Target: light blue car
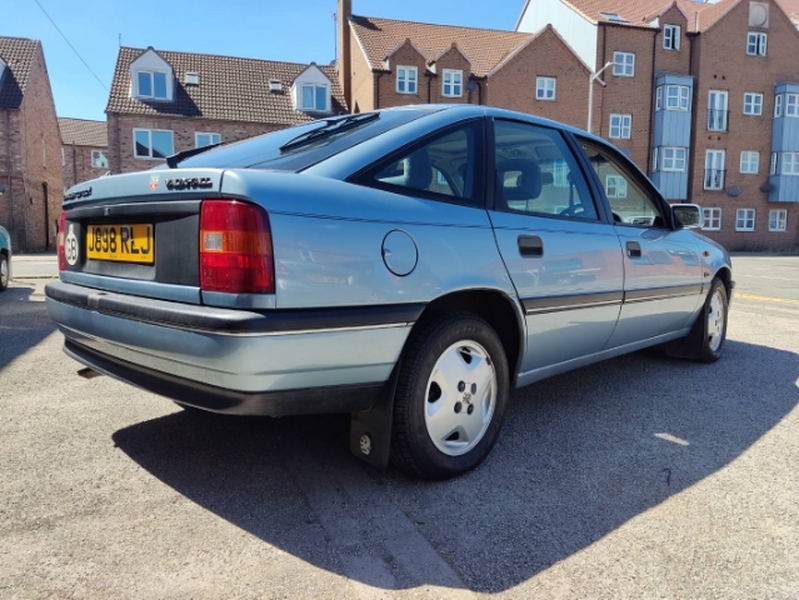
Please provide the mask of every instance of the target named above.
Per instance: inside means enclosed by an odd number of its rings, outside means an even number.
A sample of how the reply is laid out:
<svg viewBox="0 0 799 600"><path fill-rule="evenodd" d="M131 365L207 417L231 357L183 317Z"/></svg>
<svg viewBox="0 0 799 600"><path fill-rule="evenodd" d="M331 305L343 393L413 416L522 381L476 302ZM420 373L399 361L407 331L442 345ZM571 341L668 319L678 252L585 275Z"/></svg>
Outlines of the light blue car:
<svg viewBox="0 0 799 600"><path fill-rule="evenodd" d="M9 233L4 227L0 226L0 292L5 291L8 287L11 277L11 263L12 253L11 238Z"/></svg>
<svg viewBox="0 0 799 600"><path fill-rule="evenodd" d="M412 106L327 119L221 147L188 151L171 157L164 168L97 179L69 190L61 217L60 280L46 285L47 310L65 336L65 352L91 369L168 397L184 406L220 413L272 416L343 412L352 413L350 443L353 453L380 467L389 462L424 478L448 478L477 466L488 455L501 430L512 390L550 376L650 346L663 345L672 355L712 363L724 347L728 304L733 288L730 258L723 248L698 233L703 214L695 204L670 207L640 170L604 140L554 122L485 106Z"/></svg>

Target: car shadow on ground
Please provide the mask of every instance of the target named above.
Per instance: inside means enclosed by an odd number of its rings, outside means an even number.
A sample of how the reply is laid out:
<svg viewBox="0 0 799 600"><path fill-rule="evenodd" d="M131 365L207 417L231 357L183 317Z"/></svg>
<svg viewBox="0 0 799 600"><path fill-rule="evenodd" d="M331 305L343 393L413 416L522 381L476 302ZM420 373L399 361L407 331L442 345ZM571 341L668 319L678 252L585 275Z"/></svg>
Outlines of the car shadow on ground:
<svg viewBox="0 0 799 600"><path fill-rule="evenodd" d="M319 549L331 536L303 534L303 528L323 528L303 490L320 486L320 481L303 480L314 477L331 483L332 502L349 503L353 520L379 513L346 494L353 469L373 502L400 510L471 591L491 593L509 589L597 541L636 516L720 470L741 455L799 404L796 379L799 357L793 353L728 340L724 358L713 365L697 365L640 352L544 381L514 393L514 405L497 447L480 469L447 482L419 482L393 469L380 473L359 462L347 452L347 417L307 417L276 420L224 418L180 412L119 430L112 437L117 446L154 476L198 504L265 541L323 569L352 578L353 568L344 569L336 553ZM443 583L433 576L421 581L411 576L397 579L394 588ZM294 456L307 456L316 469L296 468ZM364 583L392 588L364 574ZM402 538L403 532L384 531L385 538ZM370 551L380 552L380 539Z"/></svg>
<svg viewBox="0 0 799 600"><path fill-rule="evenodd" d="M48 317L44 301L44 294L26 283L18 282L12 282L5 292L0 293L0 371L16 358L35 346L55 330L55 325Z"/></svg>

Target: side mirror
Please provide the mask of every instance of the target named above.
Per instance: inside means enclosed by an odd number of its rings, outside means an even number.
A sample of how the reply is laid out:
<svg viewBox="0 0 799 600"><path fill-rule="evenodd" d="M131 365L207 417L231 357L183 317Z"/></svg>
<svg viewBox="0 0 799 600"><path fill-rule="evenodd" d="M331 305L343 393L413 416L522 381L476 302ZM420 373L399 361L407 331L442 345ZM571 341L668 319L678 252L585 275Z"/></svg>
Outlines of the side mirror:
<svg viewBox="0 0 799 600"><path fill-rule="evenodd" d="M688 229L700 229L704 221L703 209L699 206L695 204L674 204L672 210L675 221L681 228Z"/></svg>

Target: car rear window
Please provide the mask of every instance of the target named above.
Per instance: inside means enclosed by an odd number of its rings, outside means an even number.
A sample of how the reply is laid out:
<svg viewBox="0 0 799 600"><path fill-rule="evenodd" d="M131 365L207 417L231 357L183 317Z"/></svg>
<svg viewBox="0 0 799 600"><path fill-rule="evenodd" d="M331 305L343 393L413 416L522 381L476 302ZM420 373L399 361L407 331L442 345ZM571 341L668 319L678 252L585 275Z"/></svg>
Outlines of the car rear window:
<svg viewBox="0 0 799 600"><path fill-rule="evenodd" d="M328 135L309 139L303 143L302 138L317 129L334 126L338 119L356 118L362 115L348 115L319 120L215 148L179 162L179 167L244 168L258 168L293 172L300 171L364 141L435 111L434 107L380 111L374 119L365 118L349 127L334 130ZM361 113L365 116L371 113Z"/></svg>

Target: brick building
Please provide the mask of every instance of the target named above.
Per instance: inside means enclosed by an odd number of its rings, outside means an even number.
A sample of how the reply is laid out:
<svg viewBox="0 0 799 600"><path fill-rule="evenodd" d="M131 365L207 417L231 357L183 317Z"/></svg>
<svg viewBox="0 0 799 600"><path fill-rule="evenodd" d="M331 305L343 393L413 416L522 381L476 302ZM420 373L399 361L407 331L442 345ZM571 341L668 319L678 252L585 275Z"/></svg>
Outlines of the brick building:
<svg viewBox="0 0 799 600"><path fill-rule="evenodd" d="M8 37L0 37L0 224L9 230L14 248L19 251L40 251L54 248L63 187L60 154L61 145L55 108L42 46L37 40Z"/></svg>
<svg viewBox="0 0 799 600"><path fill-rule="evenodd" d="M599 101L599 118L593 130L622 148L646 171L670 202L694 202L706 208L706 233L732 249L796 248L799 244L799 64L796 59L799 54L799 0L722 0L704 3L681 0L538 0L525 4L516 27L517 31L533 31L550 22L560 31L582 59L597 72L611 62L604 75L607 85Z"/></svg>
<svg viewBox="0 0 799 600"><path fill-rule="evenodd" d="M107 131L106 121L101 121L66 118L58 118L62 142L61 157L64 185L66 189L77 184L106 174L109 170Z"/></svg>
<svg viewBox="0 0 799 600"><path fill-rule="evenodd" d="M587 66L552 27L544 26L534 33L524 33L421 23L351 15L351 0L338 0L338 41L339 73L346 100L354 112L418 103L471 103L497 106L526 112L580 126L585 126L589 70Z"/></svg>
<svg viewBox="0 0 799 600"><path fill-rule="evenodd" d="M221 56L121 47L119 53L106 112L110 169L115 173L143 170L162 163L165 157L181 151L216 143L234 141L309 121L324 116L346 112L346 105L333 67Z"/></svg>

